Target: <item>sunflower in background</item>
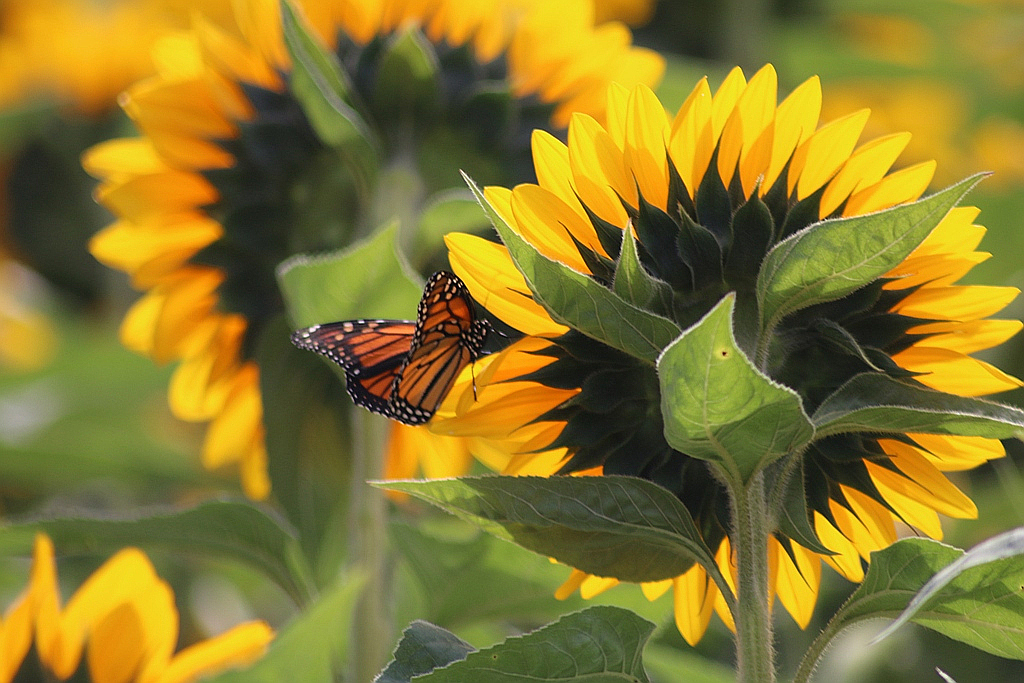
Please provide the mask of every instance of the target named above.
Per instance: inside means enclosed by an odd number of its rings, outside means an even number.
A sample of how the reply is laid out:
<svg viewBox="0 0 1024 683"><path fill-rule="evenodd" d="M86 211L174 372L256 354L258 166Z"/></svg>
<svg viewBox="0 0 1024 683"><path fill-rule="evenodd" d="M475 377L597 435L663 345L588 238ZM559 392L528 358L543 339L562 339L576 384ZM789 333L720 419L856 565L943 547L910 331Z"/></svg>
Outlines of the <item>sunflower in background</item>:
<svg viewBox="0 0 1024 683"><path fill-rule="evenodd" d="M247 665L262 656L274 632L262 621L245 622L218 636L176 651L179 619L171 587L159 577L147 556L136 548L124 548L106 561L78 588L63 608L53 547L49 537L39 534L36 538L28 588L5 610L0 626L0 683L27 680L74 680L177 683L189 683L224 670Z"/></svg>
<svg viewBox="0 0 1024 683"><path fill-rule="evenodd" d="M102 3L79 0L9 0L0 5L0 117L4 129L0 137L0 335L0 368L31 370L47 364L56 349L56 336L44 312L49 293L43 280L32 273L33 268L73 302L94 304L102 294L101 271L86 257L85 242L104 220L89 197L89 179L78 167L78 157L84 148L115 133L122 120L116 106L116 95L129 84L152 73L151 47L155 39L173 28L183 26L191 9L188 3L157 0L122 0ZM222 14L227 0L203 3L209 11Z"/></svg>
<svg viewBox="0 0 1024 683"><path fill-rule="evenodd" d="M911 137L899 133L858 143L870 112L862 109L820 125L822 98L818 78L807 80L778 104L775 69L767 65L748 80L735 68L714 93L703 79L675 115L669 115L648 88L611 86L606 124L580 113L570 121L567 145L540 131L532 137L538 184L485 188L486 199L513 231L543 255L589 277L685 330L702 319L726 295L735 291L737 336L757 317L751 309L758 269L771 246L820 219L861 215L916 200L930 184L936 164L925 162L891 170ZM475 379L452 391L429 428L441 434L491 439L493 459L506 474L605 473L645 477L673 491L686 505L726 577L733 573L727 492L703 461L673 449L666 440L655 367L555 320L534 296L503 245L455 232L446 237L453 269L492 314L526 336L477 364ZM991 319L1019 293L1014 287L961 286L955 282L990 255L976 250L985 229L974 223L978 211L955 207L905 261L878 280L845 297L791 314L779 321L772 344L758 350L757 359L769 378L797 392L808 415L840 386L863 373L963 396L980 396L1017 388L1022 382L970 354L1000 344L1021 329L1020 321ZM799 507L807 510L808 537L792 528L776 530L769 547L770 591L801 626L808 625L817 597L823 562L856 583L871 552L895 542L900 521L935 539L943 537L938 514L959 518L976 517L976 506L943 473L970 469L1005 453L996 439L918 434L879 436L857 433L828 436L812 443L803 457ZM675 622L688 643L699 641L714 610L732 624L718 589L697 564L682 576L643 587L650 599L674 588ZM649 275L649 290L625 290L619 275L628 248ZM586 598L617 582L575 571L560 592L564 596L579 588Z"/></svg>
<svg viewBox="0 0 1024 683"><path fill-rule="evenodd" d="M295 5L316 36L334 53L351 88L352 100L383 173L375 186L350 173L354 160L323 143L287 85L291 68L283 39L279 2L237 3L234 28L199 19L192 31L165 39L155 53L159 74L130 88L121 102L144 137L115 140L95 147L83 157L86 169L102 180L96 196L118 219L91 241L91 251L102 263L130 274L134 286L146 293L127 313L120 332L125 345L160 362L180 361L168 388L171 410L182 419L209 423L203 449L205 466L239 465L245 494L260 500L270 494L259 369L254 355L266 327L284 312L273 269L294 253L336 250L365 238L394 215L405 219L403 244L424 268L429 268L429 249L418 249L414 224L430 200L460 183L459 167L504 183L529 178L529 131L534 128L558 131L576 110L603 119L605 86L612 81L653 84L661 75L662 61L655 53L631 47L629 30L617 22L595 26L589 1L553 4L528 0L422 3L392 1L336 3L313 0ZM392 471L415 466L413 461L391 467Z"/></svg>

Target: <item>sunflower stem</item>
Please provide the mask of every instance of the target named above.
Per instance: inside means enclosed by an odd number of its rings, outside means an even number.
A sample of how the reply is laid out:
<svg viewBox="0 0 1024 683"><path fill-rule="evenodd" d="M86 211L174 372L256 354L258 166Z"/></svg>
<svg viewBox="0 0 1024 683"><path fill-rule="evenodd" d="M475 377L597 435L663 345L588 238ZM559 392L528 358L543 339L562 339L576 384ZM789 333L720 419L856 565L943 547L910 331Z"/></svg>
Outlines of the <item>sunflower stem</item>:
<svg viewBox="0 0 1024 683"><path fill-rule="evenodd" d="M382 491L367 485L367 481L382 478L382 456L388 423L362 408L354 408L353 424L348 544L348 568L366 577L366 582L354 615L349 648L351 681L370 681L381 671L388 660L393 639L392 611L388 596L392 594L387 559L387 505Z"/></svg>
<svg viewBox="0 0 1024 683"><path fill-rule="evenodd" d="M733 535L736 547L737 577L737 609L735 615L737 646L737 680L741 683L772 683L775 679L773 636L773 629L768 599L768 543L770 528L763 471L755 475L745 487L734 486Z"/></svg>

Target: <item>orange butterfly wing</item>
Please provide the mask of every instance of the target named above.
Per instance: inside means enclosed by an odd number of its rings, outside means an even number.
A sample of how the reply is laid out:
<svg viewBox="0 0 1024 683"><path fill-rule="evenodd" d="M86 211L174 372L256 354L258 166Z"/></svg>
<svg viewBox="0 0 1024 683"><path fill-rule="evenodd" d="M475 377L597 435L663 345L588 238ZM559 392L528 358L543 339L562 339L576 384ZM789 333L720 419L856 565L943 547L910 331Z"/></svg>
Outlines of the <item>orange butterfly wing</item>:
<svg viewBox="0 0 1024 683"><path fill-rule="evenodd" d="M439 271L429 278L417 310L417 322L389 320L359 320L323 324L296 331L292 336L294 345L323 355L345 368L348 393L357 405L409 425L423 424L431 418L465 366L479 357L490 329L488 321L476 319L469 293L463 282L451 272Z"/></svg>
<svg viewBox="0 0 1024 683"><path fill-rule="evenodd" d="M458 277L441 270L429 279L418 308L416 332L409 351L407 362L400 371L391 399L392 418L407 424L422 424L431 418L465 366L478 358L491 327L485 320L476 320L468 290Z"/></svg>
<svg viewBox="0 0 1024 683"><path fill-rule="evenodd" d="M318 325L297 331L292 336L293 343L300 348L311 350L332 360L345 368L347 392L356 404L380 414L390 416L390 401L395 381L408 356L416 328L414 322L389 320L355 320Z"/></svg>

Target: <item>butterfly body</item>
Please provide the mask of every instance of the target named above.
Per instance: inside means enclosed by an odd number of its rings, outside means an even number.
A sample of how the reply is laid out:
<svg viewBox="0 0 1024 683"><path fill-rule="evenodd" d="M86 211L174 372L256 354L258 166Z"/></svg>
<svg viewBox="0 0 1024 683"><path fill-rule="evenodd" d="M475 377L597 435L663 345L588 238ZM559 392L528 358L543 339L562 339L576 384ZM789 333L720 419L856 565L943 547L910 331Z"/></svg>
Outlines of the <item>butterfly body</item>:
<svg viewBox="0 0 1024 683"><path fill-rule="evenodd" d="M468 291L460 279L452 273L440 270L428 280L418 308L416 321L390 320L359 320L328 323L298 330L292 336L293 344L323 355L345 368L347 392L356 404L406 424L417 425L429 421L464 367L480 356L491 328L486 320L476 319Z"/></svg>

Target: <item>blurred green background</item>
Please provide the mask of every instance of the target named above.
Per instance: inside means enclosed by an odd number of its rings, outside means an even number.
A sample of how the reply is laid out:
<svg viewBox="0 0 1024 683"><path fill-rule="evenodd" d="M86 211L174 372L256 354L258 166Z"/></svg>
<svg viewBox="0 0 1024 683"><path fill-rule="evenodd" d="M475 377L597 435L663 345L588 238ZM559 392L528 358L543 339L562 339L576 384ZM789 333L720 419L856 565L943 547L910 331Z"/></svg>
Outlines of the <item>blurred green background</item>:
<svg viewBox="0 0 1024 683"><path fill-rule="evenodd" d="M121 512L153 505L182 503L238 491L235 476L205 473L198 461L202 428L172 418L164 398L170 371L122 349L116 336L120 318L134 297L124 275L101 268L85 250L89 236L112 219L90 199L93 184L78 165L81 152L96 141L133 133L112 99L134 76L125 68L86 95L58 88L44 99L4 83L3 40L12 39L11 1L0 3L0 369L0 516L15 519L81 509ZM713 89L733 64L750 74L767 61L775 65L780 77L780 96L815 73L823 79L824 121L865 106L873 110L864 139L907 129L915 136L898 165L938 160L934 190L979 170L994 172L968 200L982 209L978 221L990 230L981 247L994 256L974 269L964 282L1024 286L1024 3L1018 1L872 0L661 0L640 14L634 41L663 52L669 66L659 94L668 109L676 109L699 77L709 75ZM399 553L397 622L427 617L480 646L582 606L578 597L560 604L550 596L568 571L442 518L396 527L394 537ZM866 644L883 622L847 633L829 652L816 678L831 681L937 681L936 666L960 681L1021 679L1024 666L989 657L912 625L873 648ZM155 556L159 572L174 585L183 617L183 643L255 615L279 624L290 614L287 599L239 567L199 560ZM966 548L998 531L1024 524L1024 447L1008 442L1009 457L953 479L979 504L978 521L945 521L948 542ZM662 625L647 656L656 681L681 680L670 672L693 665L693 653L671 625L671 598L648 603L634 587L619 586L596 600L628 606ZM805 633L778 609L780 663L784 674L793 670L807 642L852 588L827 569L815 619ZM6 605L24 585L27 562L21 557L0 557L0 605ZM731 667L732 649L728 631L716 620L696 652ZM1024 339L1014 339L984 357L1014 375L1024 376ZM74 585L103 558L62 565L62 578ZM722 680L714 669L699 663L690 680ZM1024 318L1023 298L1004 311L1004 317ZM1024 407L1024 390L998 398ZM65 39L55 25L47 40Z"/></svg>

